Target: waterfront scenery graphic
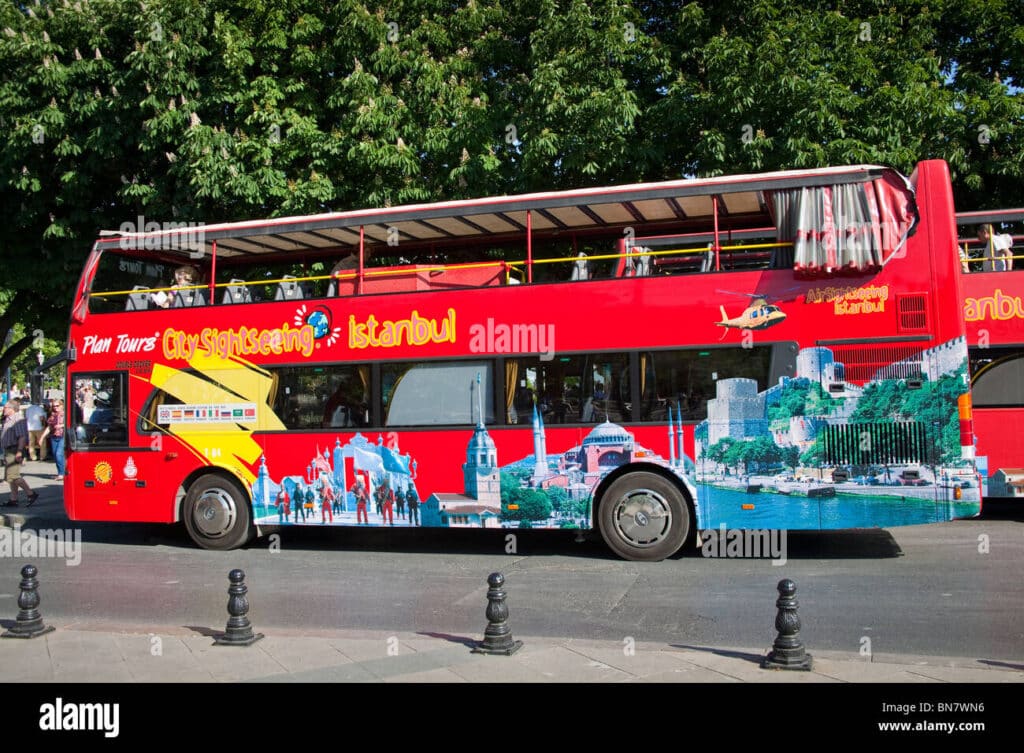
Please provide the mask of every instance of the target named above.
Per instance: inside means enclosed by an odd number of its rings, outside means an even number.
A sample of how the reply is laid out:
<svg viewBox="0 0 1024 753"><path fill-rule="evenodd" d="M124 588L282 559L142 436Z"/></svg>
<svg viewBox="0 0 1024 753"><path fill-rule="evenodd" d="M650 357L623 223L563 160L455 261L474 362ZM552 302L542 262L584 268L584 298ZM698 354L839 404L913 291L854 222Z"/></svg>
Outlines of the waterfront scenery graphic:
<svg viewBox="0 0 1024 753"><path fill-rule="evenodd" d="M696 481L698 486L698 516L701 527L823 529L905 525L938 521L977 513L981 496L971 457L971 438L962 431L958 403L967 388L966 348L963 338L907 354L899 361L878 361L865 370L865 352L857 352L858 364L843 364L829 347L806 348L799 351L795 374L760 392L754 379L718 379L715 398L708 402L706 419L695 428Z"/></svg>

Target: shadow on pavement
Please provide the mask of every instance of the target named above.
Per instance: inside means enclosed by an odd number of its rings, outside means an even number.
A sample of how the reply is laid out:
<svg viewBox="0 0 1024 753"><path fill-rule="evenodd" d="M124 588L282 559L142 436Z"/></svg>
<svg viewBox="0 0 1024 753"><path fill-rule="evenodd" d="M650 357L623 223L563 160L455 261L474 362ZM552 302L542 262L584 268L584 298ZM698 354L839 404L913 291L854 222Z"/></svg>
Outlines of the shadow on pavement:
<svg viewBox="0 0 1024 753"><path fill-rule="evenodd" d="M684 644L670 644L671 647L679 649L711 654L727 658L739 659L750 662L759 666L764 658L764 654L759 654L723 649L718 649L701 646L695 646Z"/></svg>
<svg viewBox="0 0 1024 753"><path fill-rule="evenodd" d="M465 646L469 648L475 648L481 642L477 639L443 633L420 631L416 634L432 638L438 639Z"/></svg>

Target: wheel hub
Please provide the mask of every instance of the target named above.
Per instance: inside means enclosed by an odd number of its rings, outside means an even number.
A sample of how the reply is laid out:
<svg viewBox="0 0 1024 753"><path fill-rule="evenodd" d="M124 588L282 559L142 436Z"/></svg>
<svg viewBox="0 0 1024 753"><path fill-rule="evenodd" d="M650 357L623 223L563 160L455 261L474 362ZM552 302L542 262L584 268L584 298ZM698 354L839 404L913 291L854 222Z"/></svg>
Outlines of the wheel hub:
<svg viewBox="0 0 1024 753"><path fill-rule="evenodd" d="M193 520L197 528L203 535L214 538L225 535L234 525L237 513L233 499L226 491L219 489L211 489L206 491L196 504Z"/></svg>
<svg viewBox="0 0 1024 753"><path fill-rule="evenodd" d="M614 523L619 535L631 545L639 547L651 547L656 545L666 537L672 528L672 515L669 503L661 494L649 489L635 489L622 496L616 504Z"/></svg>

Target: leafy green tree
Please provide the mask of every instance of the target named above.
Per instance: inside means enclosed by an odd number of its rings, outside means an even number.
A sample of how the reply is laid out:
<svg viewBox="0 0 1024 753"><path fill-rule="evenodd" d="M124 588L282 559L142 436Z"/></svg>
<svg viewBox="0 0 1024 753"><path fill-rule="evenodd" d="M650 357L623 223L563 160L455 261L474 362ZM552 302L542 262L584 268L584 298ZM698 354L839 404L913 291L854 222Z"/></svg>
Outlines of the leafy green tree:
<svg viewBox="0 0 1024 753"><path fill-rule="evenodd" d="M1008 1L911 0L881 5L873 2L798 2L794 0L736 0L707 6L690 3L678 8L663 2L646 4L659 17L657 38L671 51L674 74L663 97L652 104L647 117L665 134L666 166L685 165L694 175L867 162L891 165L908 173L922 156L942 158L950 162L960 207L1010 205L1020 195L1022 119L1024 103L1015 87L1021 84L1021 23L1018 5Z"/></svg>
<svg viewBox="0 0 1024 753"><path fill-rule="evenodd" d="M795 470L800 461L800 455L799 448L793 444L789 446L783 447L781 453L783 466Z"/></svg>
<svg viewBox="0 0 1024 753"><path fill-rule="evenodd" d="M547 492L535 489L525 488L521 486L523 475L506 472L502 472L500 480L501 490L501 519L507 521L540 521L547 520L552 512L552 504Z"/></svg>
<svg viewBox="0 0 1024 753"><path fill-rule="evenodd" d="M0 311L0 335L16 324L58 340L65 330L70 300L88 249L100 230L146 221L210 222L695 175L872 162L910 171L919 158L944 158L950 163L960 210L1024 203L1024 106L1020 93L1024 28L1017 4L1006 0L902 0L896 3L775 0L728 0L716 4L561 0L476 0L462 5L426 0L368 5L352 0L183 0L38 2L0 3L0 196L7 222L0 249L6 267ZM30 347L33 338L9 339L0 370Z"/></svg>
<svg viewBox="0 0 1024 753"><path fill-rule="evenodd" d="M730 450L737 440L730 437L724 437L709 447L705 451L705 458L715 463L727 464L726 457Z"/></svg>
<svg viewBox="0 0 1024 753"><path fill-rule="evenodd" d="M568 495L565 489L557 486L553 486L545 491L551 505L551 509L556 512L569 513L569 502Z"/></svg>

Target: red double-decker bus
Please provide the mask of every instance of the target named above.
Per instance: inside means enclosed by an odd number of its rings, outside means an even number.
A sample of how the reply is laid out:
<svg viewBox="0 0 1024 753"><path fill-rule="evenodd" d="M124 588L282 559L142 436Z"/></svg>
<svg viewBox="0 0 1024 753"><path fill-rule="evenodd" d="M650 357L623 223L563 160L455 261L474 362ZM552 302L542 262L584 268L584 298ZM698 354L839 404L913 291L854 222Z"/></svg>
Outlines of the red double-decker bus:
<svg viewBox="0 0 1024 753"><path fill-rule="evenodd" d="M182 522L199 546L230 549L269 529L298 525L596 529L619 556L640 560L664 559L706 529L836 529L945 521L981 510L969 417L966 332L960 309L957 241L948 168L928 160L908 179L885 167L855 166L664 182L352 211L207 226L123 228L96 241L75 293L69 337L67 514L74 520Z"/></svg>
<svg viewBox="0 0 1024 753"><path fill-rule="evenodd" d="M983 492L986 497L1014 499L1024 497L1024 440L1018 428L1024 417L1024 254L1021 250L1024 239L1024 209L962 212L956 216L961 236L961 284L970 360L978 466L984 483Z"/></svg>

